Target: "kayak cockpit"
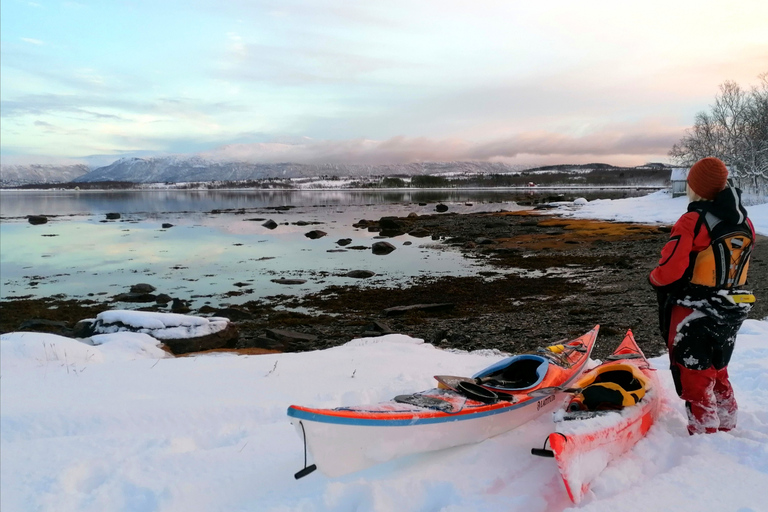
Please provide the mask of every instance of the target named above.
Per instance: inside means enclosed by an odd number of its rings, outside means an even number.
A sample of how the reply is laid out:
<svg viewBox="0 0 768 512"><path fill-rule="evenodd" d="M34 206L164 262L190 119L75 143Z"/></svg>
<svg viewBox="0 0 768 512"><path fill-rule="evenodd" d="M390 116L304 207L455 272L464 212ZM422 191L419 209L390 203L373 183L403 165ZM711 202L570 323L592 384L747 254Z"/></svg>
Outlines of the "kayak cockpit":
<svg viewBox="0 0 768 512"><path fill-rule="evenodd" d="M548 359L542 356L529 354L524 354L507 358L475 374L472 378L492 379L483 383L486 387L510 391L526 390L538 386L545 378L550 363Z"/></svg>

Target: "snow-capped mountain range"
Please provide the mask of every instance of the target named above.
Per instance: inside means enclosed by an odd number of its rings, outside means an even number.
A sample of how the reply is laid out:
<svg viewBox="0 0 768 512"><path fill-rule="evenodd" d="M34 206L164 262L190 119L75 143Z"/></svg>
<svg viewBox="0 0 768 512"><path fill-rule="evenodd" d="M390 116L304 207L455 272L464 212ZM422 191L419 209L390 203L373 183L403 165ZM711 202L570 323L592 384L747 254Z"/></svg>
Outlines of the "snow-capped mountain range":
<svg viewBox="0 0 768 512"><path fill-rule="evenodd" d="M257 163L212 161L196 157L187 158L166 157L156 158L124 158L79 177L74 182L126 181L141 183L164 183L255 180L273 178L287 179L318 176L339 177L355 177L387 175L413 175L442 173L451 171L459 173L468 172L490 173L511 172L517 169L504 164L481 162L447 162L380 165L318 164L274 163L261 164Z"/></svg>
<svg viewBox="0 0 768 512"><path fill-rule="evenodd" d="M34 164L31 165L3 165L0 168L0 186L5 187L13 187L31 184L60 183L71 181L92 171L86 164L64 165L56 165Z"/></svg>
<svg viewBox="0 0 768 512"><path fill-rule="evenodd" d="M526 168L495 162L462 161L454 162L429 162L372 165L352 164L254 163L210 160L195 156L189 157L165 156L142 158L122 158L108 165L90 170L86 165L57 166L53 165L3 165L0 174L0 187L12 187L34 184L74 182L79 183L108 182L156 183L220 182L252 180L307 178L311 177L364 178L368 177L433 175L448 176L519 173ZM615 168L606 164L543 167L529 170L535 172L583 172L588 169Z"/></svg>

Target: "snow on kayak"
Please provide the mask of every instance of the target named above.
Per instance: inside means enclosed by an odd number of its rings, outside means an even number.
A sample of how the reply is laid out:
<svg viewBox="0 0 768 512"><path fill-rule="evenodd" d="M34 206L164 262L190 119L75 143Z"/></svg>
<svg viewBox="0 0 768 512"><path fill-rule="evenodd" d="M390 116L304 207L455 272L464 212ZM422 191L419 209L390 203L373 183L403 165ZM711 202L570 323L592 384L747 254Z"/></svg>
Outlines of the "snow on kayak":
<svg viewBox="0 0 768 512"><path fill-rule="evenodd" d="M619 346L605 362L587 371L577 381L571 397L564 409L554 413L555 431L546 438L551 449L533 449L532 454L555 457L568 495L574 503L579 503L589 488L590 482L614 459L632 448L648 431L659 415L660 407L660 390L656 373L637 344L631 331L628 331Z"/></svg>

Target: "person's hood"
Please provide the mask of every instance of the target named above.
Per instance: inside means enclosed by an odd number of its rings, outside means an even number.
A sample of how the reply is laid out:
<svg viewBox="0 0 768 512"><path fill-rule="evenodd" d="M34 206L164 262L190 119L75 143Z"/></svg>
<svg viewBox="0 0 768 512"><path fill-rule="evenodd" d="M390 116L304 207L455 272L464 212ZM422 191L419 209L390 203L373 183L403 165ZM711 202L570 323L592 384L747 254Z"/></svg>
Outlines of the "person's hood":
<svg viewBox="0 0 768 512"><path fill-rule="evenodd" d="M741 190L735 187L729 185L718 194L713 201L699 201L691 202L688 206L688 211L703 211L711 213L717 217L729 223L739 225L746 221L748 213L741 200Z"/></svg>

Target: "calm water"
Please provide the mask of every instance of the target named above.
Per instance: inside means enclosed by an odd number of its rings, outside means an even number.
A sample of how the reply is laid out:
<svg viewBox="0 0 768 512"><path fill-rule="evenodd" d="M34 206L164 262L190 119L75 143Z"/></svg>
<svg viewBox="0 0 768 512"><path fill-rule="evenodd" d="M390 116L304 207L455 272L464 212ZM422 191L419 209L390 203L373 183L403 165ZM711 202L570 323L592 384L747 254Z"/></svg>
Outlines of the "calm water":
<svg viewBox="0 0 768 512"><path fill-rule="evenodd" d="M397 248L387 256L374 255L369 248L378 234L351 227L359 219L377 219L385 215L432 214L438 201L447 205L452 213L522 209L515 201L540 200L563 192L482 190L378 191L202 191L154 190L146 191L0 191L0 298L62 294L69 298L85 298L91 294L109 296L128 291L132 284L149 283L157 288L157 292L191 301L194 308L207 302L216 308L278 294L305 294L332 284L368 286L398 286L420 275L472 275L486 269L480 261L464 259L460 253L435 249L436 241L406 235L387 240ZM647 191L568 192L562 200L625 197L649 192ZM347 271L360 269L376 272L377 276L364 280L342 277ZM30 225L24 216L33 214L54 215L46 225ZM303 285L279 285L270 280L279 278L306 279ZM366 250L343 249L335 241L351 237L353 246L367 246ZM312 241L304 235L315 228L327 232L327 236ZM273 231L261 226L269 218L279 224ZM120 220L106 221L108 211L122 214ZM162 223L174 224L163 230ZM300 221L313 224L296 225Z"/></svg>

